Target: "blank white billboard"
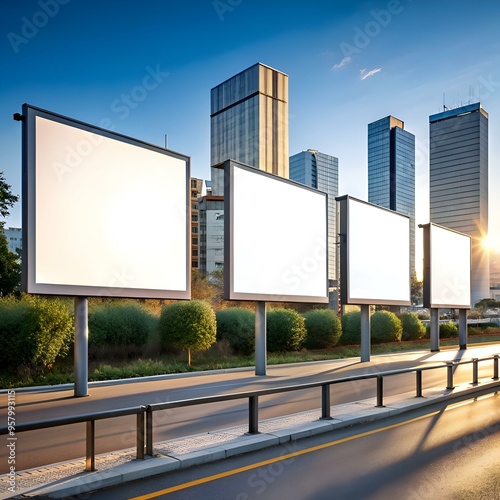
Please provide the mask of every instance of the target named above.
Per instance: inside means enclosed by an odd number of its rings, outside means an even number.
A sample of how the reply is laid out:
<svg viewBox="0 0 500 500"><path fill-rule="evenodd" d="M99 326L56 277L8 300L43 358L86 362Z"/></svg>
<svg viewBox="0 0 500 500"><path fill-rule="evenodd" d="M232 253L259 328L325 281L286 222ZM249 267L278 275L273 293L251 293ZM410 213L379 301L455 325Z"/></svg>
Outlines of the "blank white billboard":
<svg viewBox="0 0 500 500"><path fill-rule="evenodd" d="M272 301L328 303L327 251L327 195L311 188L239 163L226 161L225 168L225 295L227 299Z"/></svg>
<svg viewBox="0 0 500 500"><path fill-rule="evenodd" d="M411 305L410 265L410 220L408 216L347 196L336 198L340 203L341 302L345 304Z"/></svg>
<svg viewBox="0 0 500 500"><path fill-rule="evenodd" d="M424 229L424 306L432 308L460 308L467 309L471 307L471 237L432 223L420 226Z"/></svg>
<svg viewBox="0 0 500 500"><path fill-rule="evenodd" d="M26 249L26 257L23 261L23 287L27 292L68 295L169 298L190 298L190 237L189 158L142 142L25 105L24 110L25 124L23 182L23 245Z"/></svg>

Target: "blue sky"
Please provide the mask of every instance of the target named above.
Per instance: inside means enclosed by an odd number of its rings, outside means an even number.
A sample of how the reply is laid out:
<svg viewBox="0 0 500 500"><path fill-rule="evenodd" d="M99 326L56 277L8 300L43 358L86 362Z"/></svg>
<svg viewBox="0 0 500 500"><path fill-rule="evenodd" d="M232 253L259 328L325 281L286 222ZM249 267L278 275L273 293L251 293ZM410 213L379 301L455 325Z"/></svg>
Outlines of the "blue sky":
<svg viewBox="0 0 500 500"><path fill-rule="evenodd" d="M367 199L367 123L392 114L405 122L405 128L416 135L417 223L428 223L428 116L443 110L443 95L448 108L480 100L489 114L490 234L500 248L500 138L500 3L496 0L383 0L379 1L209 0L174 1L164 0L118 1L72 0L3 0L0 5L0 169L17 195L21 190L21 125L11 119L24 102L95 125L106 124L117 132L162 146L167 133L169 148L192 157L192 176L209 178L210 89L238 72L259 61L289 74L289 107L290 155L309 148L339 157L340 193ZM17 205L6 225L20 228L21 211Z"/></svg>

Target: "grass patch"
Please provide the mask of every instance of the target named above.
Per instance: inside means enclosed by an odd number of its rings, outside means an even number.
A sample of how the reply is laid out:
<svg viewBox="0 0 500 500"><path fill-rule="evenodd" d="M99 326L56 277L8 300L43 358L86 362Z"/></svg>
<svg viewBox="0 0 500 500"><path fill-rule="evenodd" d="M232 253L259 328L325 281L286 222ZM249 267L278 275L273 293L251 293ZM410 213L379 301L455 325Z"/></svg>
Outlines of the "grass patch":
<svg viewBox="0 0 500 500"><path fill-rule="evenodd" d="M164 355L154 355L153 350L147 350L147 356L136 359L116 359L116 353L112 352L111 358L107 360L103 352L98 359L89 360L89 381L97 381L152 376L165 374L182 373L255 366L255 356L234 356L225 343L217 343L208 351L194 354L191 367L187 367L187 356L183 352ZM0 388L6 389L32 386L55 385L74 382L73 360L71 356L55 364L53 368L43 373L32 373L26 370L19 370L14 373L0 371ZM338 346L333 348L321 350L302 350L297 352L267 353L267 364L272 365L340 359L360 356L360 346ZM396 353L429 349L429 338L424 340L385 343L371 345L371 355ZM490 328L486 333L476 331L468 337L468 345L486 342L500 342L500 331L496 328ZM458 347L458 337L449 339L440 339L440 347L452 346Z"/></svg>

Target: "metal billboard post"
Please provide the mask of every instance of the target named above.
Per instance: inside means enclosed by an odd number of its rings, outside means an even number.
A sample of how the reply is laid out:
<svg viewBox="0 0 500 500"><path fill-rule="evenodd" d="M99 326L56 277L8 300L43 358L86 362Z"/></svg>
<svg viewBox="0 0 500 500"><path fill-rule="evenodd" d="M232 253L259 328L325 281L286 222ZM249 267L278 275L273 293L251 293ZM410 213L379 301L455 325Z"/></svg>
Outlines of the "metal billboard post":
<svg viewBox="0 0 500 500"><path fill-rule="evenodd" d="M255 328L255 374L264 376L266 373L266 356L267 345L266 337L267 339L266 316L266 301L256 301Z"/></svg>
<svg viewBox="0 0 500 500"><path fill-rule="evenodd" d="M361 311L361 362L366 362L370 361L370 345L371 341L370 336L370 306L366 304L360 305Z"/></svg>
<svg viewBox="0 0 500 500"><path fill-rule="evenodd" d="M88 396L88 301L87 297L75 297L74 303L75 317L75 332L74 355L74 374L75 378L74 389L74 397L81 397Z"/></svg>
<svg viewBox="0 0 500 500"><path fill-rule="evenodd" d="M432 352L440 351L439 340L439 308L430 308L430 347Z"/></svg>
<svg viewBox="0 0 500 500"><path fill-rule="evenodd" d="M459 349L462 350L467 349L467 309L459 309Z"/></svg>

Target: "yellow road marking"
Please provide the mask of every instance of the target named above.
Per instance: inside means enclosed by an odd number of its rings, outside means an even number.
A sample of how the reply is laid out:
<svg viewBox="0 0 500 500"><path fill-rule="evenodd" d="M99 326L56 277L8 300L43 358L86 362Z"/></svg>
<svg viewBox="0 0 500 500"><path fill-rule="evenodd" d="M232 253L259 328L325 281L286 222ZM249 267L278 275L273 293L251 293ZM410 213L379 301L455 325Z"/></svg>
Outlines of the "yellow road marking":
<svg viewBox="0 0 500 500"><path fill-rule="evenodd" d="M308 448L270 459L221 473L209 476L171 487L148 494L132 498L129 500L147 500L202 484L210 482L254 469L302 455L314 452L357 439L365 437L399 427L431 417L441 412L441 410L406 421L390 425L382 428L364 432L360 434L355 435L327 443Z"/></svg>

